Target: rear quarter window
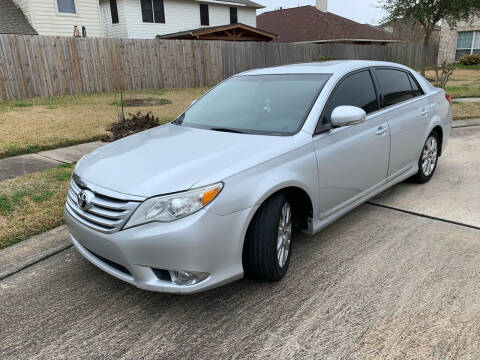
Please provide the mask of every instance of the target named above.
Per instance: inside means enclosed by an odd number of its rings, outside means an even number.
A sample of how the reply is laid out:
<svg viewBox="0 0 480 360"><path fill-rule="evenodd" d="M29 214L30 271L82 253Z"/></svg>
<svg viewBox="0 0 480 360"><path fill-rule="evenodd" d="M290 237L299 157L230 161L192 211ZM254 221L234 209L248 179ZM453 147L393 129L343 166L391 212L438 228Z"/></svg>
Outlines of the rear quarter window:
<svg viewBox="0 0 480 360"><path fill-rule="evenodd" d="M417 81L411 74L408 74L408 76L410 80L414 96L420 96L424 94L423 90L422 90Z"/></svg>

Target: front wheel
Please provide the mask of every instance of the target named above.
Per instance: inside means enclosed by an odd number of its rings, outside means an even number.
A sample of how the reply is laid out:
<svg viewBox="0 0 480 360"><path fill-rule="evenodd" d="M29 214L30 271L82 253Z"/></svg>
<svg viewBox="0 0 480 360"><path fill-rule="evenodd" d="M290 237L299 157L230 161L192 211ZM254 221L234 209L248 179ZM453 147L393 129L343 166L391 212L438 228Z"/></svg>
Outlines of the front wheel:
<svg viewBox="0 0 480 360"><path fill-rule="evenodd" d="M279 193L266 200L260 207L254 217L249 227L245 241L243 260L245 273L259 280L268 281L277 281L282 279L286 273L288 268L292 249L292 208L285 195L286 194Z"/></svg>
<svg viewBox="0 0 480 360"><path fill-rule="evenodd" d="M435 172L438 160L439 144L438 134L434 130L429 136L424 145L423 149L418 161L418 165L419 169L417 173L411 178L415 181L419 183L425 183L429 181Z"/></svg>

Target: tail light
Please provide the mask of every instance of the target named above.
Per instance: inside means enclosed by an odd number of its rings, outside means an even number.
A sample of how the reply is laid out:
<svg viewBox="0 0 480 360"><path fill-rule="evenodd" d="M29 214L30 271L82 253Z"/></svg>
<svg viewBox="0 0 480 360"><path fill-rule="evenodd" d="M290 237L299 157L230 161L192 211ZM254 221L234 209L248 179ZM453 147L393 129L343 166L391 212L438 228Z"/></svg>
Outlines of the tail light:
<svg viewBox="0 0 480 360"><path fill-rule="evenodd" d="M447 101L448 101L451 106L453 102L452 99L452 98L449 94L445 94L445 97Z"/></svg>

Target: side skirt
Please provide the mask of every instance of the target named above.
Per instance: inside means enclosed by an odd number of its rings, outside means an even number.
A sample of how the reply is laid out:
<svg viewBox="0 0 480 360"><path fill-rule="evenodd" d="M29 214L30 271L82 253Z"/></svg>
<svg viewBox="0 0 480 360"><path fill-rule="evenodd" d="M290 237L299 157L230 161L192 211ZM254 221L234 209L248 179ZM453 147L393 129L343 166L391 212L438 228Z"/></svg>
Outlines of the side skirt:
<svg viewBox="0 0 480 360"><path fill-rule="evenodd" d="M312 236L339 218L357 207L383 191L417 173L418 169L418 165L414 165L409 171L401 174L397 177L393 179L366 195L346 206L329 216L321 220L316 218L317 219L308 219L313 220L311 225L308 230L303 231Z"/></svg>

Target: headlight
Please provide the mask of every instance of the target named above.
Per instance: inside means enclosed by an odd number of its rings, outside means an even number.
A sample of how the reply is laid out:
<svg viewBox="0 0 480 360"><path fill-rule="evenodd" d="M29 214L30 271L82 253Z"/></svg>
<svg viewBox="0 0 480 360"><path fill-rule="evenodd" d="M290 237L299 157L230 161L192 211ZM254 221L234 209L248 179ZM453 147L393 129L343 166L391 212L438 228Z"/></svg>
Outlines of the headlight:
<svg viewBox="0 0 480 360"><path fill-rule="evenodd" d="M170 195L155 197L145 200L135 211L124 227L127 228L152 222L169 222L191 215L207 205L218 195L223 187L223 183L218 183L210 186Z"/></svg>

